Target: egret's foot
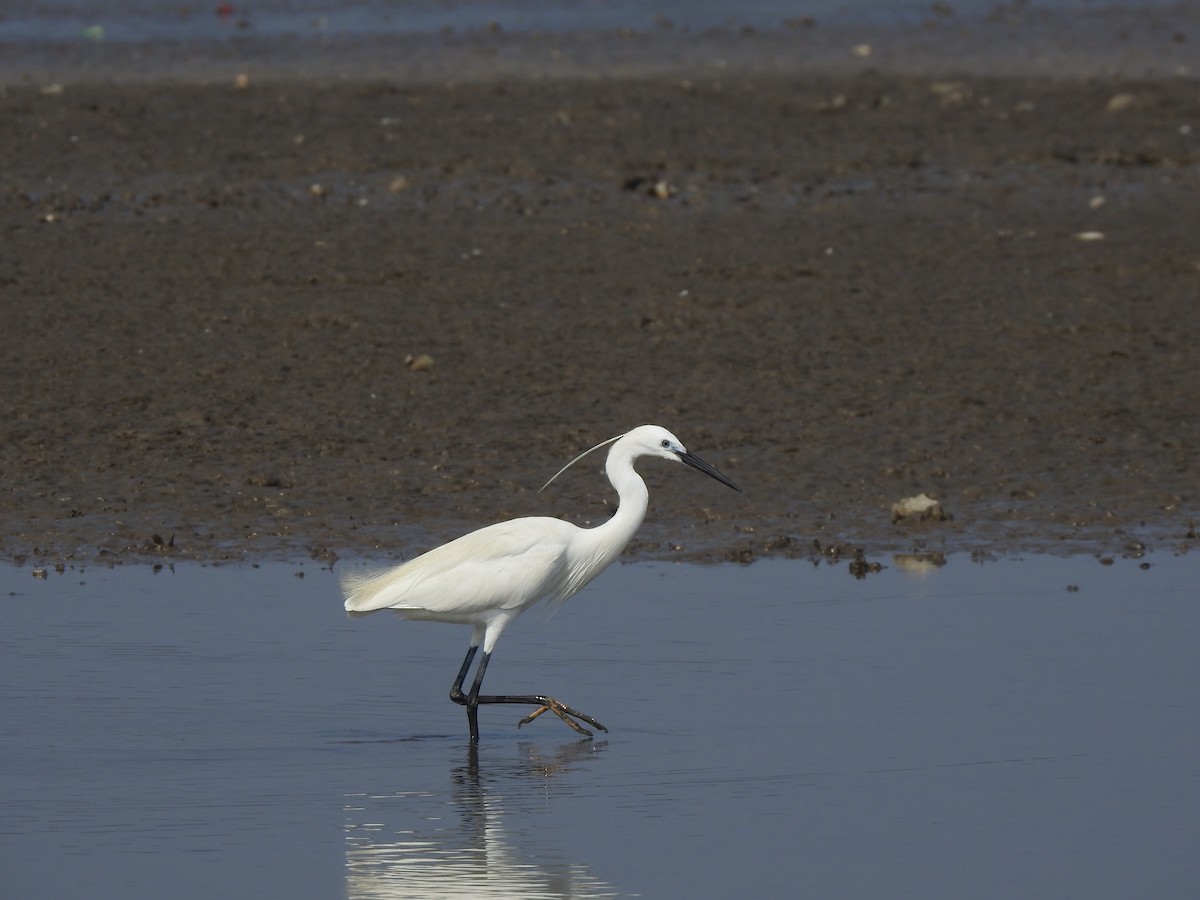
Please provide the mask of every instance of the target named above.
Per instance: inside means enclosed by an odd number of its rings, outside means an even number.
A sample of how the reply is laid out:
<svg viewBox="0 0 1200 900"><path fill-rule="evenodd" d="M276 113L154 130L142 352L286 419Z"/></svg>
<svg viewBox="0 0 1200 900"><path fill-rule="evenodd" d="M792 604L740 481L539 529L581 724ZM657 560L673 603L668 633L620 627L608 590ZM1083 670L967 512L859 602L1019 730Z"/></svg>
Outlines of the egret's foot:
<svg viewBox="0 0 1200 900"><path fill-rule="evenodd" d="M518 728L529 723L547 711L554 713L571 728L584 736L591 737L593 733L580 725L575 719L579 719L584 721L603 732L607 733L608 729L595 719L568 706L550 697L544 697L544 704L540 706L529 715L518 722Z"/></svg>

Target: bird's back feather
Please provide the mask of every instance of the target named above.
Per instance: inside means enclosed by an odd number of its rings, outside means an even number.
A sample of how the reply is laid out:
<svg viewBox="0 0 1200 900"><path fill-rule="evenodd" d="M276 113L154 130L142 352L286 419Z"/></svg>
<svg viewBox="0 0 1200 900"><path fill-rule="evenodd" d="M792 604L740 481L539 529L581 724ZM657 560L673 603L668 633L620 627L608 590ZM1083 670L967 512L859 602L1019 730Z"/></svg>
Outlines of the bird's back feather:
<svg viewBox="0 0 1200 900"><path fill-rule="evenodd" d="M409 617L468 623L482 621L499 610L520 610L544 598L558 598L578 581L572 577L571 548L581 528L550 517L529 517L488 526L436 548L404 564L381 572L346 572L341 578L347 612L360 615L383 609L393 609Z"/></svg>

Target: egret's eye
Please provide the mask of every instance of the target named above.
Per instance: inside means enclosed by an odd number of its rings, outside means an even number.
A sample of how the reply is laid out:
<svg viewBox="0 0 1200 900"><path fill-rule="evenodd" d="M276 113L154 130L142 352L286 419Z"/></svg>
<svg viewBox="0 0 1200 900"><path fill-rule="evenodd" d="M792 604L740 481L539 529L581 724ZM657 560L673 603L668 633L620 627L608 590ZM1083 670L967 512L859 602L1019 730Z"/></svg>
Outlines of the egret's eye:
<svg viewBox="0 0 1200 900"><path fill-rule="evenodd" d="M663 439L661 442L661 446L664 448L669 448L670 446L670 441L667 439Z"/></svg>

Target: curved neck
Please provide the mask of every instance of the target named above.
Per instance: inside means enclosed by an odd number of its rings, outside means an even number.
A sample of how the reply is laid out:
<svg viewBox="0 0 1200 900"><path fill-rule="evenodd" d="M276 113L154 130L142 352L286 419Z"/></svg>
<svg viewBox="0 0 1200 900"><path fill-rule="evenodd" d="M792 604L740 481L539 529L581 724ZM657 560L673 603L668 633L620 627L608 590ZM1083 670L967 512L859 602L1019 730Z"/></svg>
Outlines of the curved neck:
<svg viewBox="0 0 1200 900"><path fill-rule="evenodd" d="M606 475L618 494L619 501L617 510L609 521L598 527L597 531L603 529L612 536L610 540L620 544L615 555L619 554L633 537L643 521L648 507L648 490L643 479L633 468L632 460L628 454L619 452L614 448L606 462Z"/></svg>
<svg viewBox="0 0 1200 900"><path fill-rule="evenodd" d="M586 531L592 546L592 559L599 570L618 557L631 540L644 519L648 505L648 491L644 481L633 468L631 454L624 448L616 444L610 452L606 462L606 475L619 496L618 508L609 520Z"/></svg>

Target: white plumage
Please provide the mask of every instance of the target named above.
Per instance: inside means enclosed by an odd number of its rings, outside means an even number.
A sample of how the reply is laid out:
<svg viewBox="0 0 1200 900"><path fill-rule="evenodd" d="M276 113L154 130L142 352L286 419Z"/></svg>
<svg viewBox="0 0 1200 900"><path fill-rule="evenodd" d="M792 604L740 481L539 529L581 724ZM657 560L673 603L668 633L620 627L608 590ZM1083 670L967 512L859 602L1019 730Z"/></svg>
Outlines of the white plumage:
<svg viewBox="0 0 1200 900"><path fill-rule="evenodd" d="M432 550L406 564L378 574L350 573L341 580L347 597L345 608L354 615L390 608L407 617L485 626L493 613L522 608L540 599L564 599L575 591L566 589L571 583L568 553L573 525L553 518L537 517L512 520L482 528Z"/></svg>
<svg viewBox="0 0 1200 900"><path fill-rule="evenodd" d="M472 625L469 651L450 696L467 708L473 743L478 741L476 709L480 703L529 703L540 707L523 724L547 710L554 711L576 730L591 735L569 717L581 718L602 729L598 722L543 695L482 697L477 693L490 656L504 628L521 612L542 600L556 605L573 596L617 558L645 518L649 492L632 465L641 456L656 456L685 463L739 491L732 481L686 450L675 436L660 426L643 425L613 439L606 463L606 474L619 495L618 511L606 522L593 528L582 528L552 517L527 517L487 526L436 548L404 564L380 573L349 572L342 577L346 611L357 616L388 608L406 618ZM461 686L478 647L484 652L470 694L462 695Z"/></svg>

